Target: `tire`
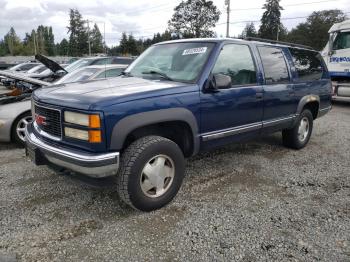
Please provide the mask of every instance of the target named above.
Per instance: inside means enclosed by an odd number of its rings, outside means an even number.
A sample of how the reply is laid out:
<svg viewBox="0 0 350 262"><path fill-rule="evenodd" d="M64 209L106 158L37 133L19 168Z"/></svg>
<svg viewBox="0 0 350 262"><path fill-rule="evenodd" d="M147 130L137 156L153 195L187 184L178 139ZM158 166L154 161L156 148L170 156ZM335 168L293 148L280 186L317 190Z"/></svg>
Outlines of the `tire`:
<svg viewBox="0 0 350 262"><path fill-rule="evenodd" d="M120 197L124 202L133 208L138 210L147 212L158 209L168 204L175 197L181 186L184 177L185 169L185 161L183 153L177 144L170 140L159 136L146 136L135 141L126 149L121 158L121 165L117 177L117 190Z"/></svg>
<svg viewBox="0 0 350 262"><path fill-rule="evenodd" d="M312 133L313 127L313 116L310 110L308 109L304 109L301 114L300 114L297 122L293 128L291 129L283 130L282 132L283 142L284 146L294 149L301 149L305 147L309 141ZM305 128L302 127L303 124ZM302 132L299 132L299 128L300 130Z"/></svg>
<svg viewBox="0 0 350 262"><path fill-rule="evenodd" d="M24 138L24 129L27 123L30 123L28 122L32 121L32 116L30 111L29 111L27 112L26 112L17 117L12 126L11 134L12 138L12 141L19 145L19 146L24 147L25 143Z"/></svg>

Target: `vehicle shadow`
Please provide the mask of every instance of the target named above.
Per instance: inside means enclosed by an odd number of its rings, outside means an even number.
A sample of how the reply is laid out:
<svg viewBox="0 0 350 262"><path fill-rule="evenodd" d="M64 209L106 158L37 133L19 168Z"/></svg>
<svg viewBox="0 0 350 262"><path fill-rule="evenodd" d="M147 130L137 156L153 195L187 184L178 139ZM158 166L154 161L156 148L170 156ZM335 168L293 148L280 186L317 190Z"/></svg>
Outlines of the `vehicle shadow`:
<svg viewBox="0 0 350 262"><path fill-rule="evenodd" d="M130 216L139 214L140 212L128 207L118 196L116 188L116 181L114 177L111 178L99 179L90 178L85 176L68 172L60 174L65 177L67 183L74 183L87 194L92 196L97 201L88 203L91 206L83 211L100 217L105 215L101 213L93 213L99 210L97 206L105 202L114 203L105 208L103 213L110 214L114 214L114 216ZM201 162L213 162L213 169L216 169L215 165L218 165L217 169L221 165L220 161L213 161L213 158L228 154L253 155L262 150L274 151L278 154L283 156L282 152L287 151L282 145L281 134L275 134L264 136L246 143L232 144L216 149L201 153L198 155L188 159L188 168L198 169L198 172L192 170L191 173L200 174ZM191 184L191 180L196 180L197 178L191 175L186 182Z"/></svg>
<svg viewBox="0 0 350 262"><path fill-rule="evenodd" d="M5 143L1 142L0 145L0 151L10 150L15 149L23 149L24 151L24 148L17 145L13 143Z"/></svg>

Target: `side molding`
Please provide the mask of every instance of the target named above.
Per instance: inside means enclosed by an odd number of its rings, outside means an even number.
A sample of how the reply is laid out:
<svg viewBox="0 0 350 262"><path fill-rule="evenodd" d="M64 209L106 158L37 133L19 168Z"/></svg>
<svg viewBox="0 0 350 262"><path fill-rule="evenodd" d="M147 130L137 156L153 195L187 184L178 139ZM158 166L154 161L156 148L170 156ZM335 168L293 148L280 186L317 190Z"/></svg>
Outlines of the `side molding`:
<svg viewBox="0 0 350 262"><path fill-rule="evenodd" d="M164 109L152 111L144 112L128 116L122 119L114 126L112 134L110 148L113 150L120 150L123 146L125 140L129 133L138 128L148 125L172 121L182 121L187 123L190 127L192 131L194 144L194 154L198 152L199 148L200 140L198 134L198 126L196 118L190 110L183 108L171 108L169 109Z"/></svg>

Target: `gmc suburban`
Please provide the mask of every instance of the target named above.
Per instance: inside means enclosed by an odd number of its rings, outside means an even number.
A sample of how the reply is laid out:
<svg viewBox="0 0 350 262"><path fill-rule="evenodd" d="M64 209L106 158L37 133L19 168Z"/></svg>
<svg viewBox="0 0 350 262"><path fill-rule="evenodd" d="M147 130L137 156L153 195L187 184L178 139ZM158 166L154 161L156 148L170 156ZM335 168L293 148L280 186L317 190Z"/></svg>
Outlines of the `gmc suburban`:
<svg viewBox="0 0 350 262"><path fill-rule="evenodd" d="M185 173L185 159L201 151L273 132L282 131L283 144L289 148L301 149L308 143L313 129L313 121L327 113L331 108L332 86L325 63L319 53L307 47L290 44L253 39L248 40L228 39L191 39L164 42L151 46L124 71L122 76L110 79L63 84L35 91L32 98L32 113L34 121L26 127L26 154L38 165L48 165L96 178L113 176L119 197L133 208L144 211L151 211L162 207L171 201L180 189Z"/></svg>

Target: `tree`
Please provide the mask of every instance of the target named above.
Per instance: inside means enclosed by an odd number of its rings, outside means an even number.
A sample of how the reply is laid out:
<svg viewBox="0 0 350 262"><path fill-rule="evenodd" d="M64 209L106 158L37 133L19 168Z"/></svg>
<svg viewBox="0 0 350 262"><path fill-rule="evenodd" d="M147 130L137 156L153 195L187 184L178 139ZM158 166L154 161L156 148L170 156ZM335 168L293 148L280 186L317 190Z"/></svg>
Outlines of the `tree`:
<svg viewBox="0 0 350 262"><path fill-rule="evenodd" d="M259 31L259 36L262 38L274 40L281 37L277 36L280 34L281 30L285 30L285 29L281 23L281 10L283 10L283 8L279 5L280 0L266 0L266 2L263 7L266 11L264 12L262 17L261 20L261 25Z"/></svg>
<svg viewBox="0 0 350 262"><path fill-rule="evenodd" d="M256 30L255 26L253 22L249 23L247 23L243 31L242 30L242 34L238 37L240 38L253 37L257 37L258 35L257 31Z"/></svg>
<svg viewBox="0 0 350 262"><path fill-rule="evenodd" d="M12 55L18 55L21 53L22 45L22 44L13 27L11 27L9 32L5 35L4 40L5 45L9 54Z"/></svg>
<svg viewBox="0 0 350 262"><path fill-rule="evenodd" d="M88 36L87 29L85 26L85 22L82 17L82 16L77 9L70 9L70 19L69 26L67 27L69 35L69 55L76 56L81 56L86 53L87 53L88 49Z"/></svg>
<svg viewBox="0 0 350 262"><path fill-rule="evenodd" d="M122 38L121 38L119 46L119 50L118 51L122 54L128 54L129 49L128 48L128 38L126 33L124 31L122 34Z"/></svg>
<svg viewBox="0 0 350 262"><path fill-rule="evenodd" d="M5 40L0 40L0 56L4 56L8 54L8 50L4 41Z"/></svg>
<svg viewBox="0 0 350 262"><path fill-rule="evenodd" d="M92 53L102 53L104 52L103 39L102 35L96 23L95 23L93 28L90 34L91 48Z"/></svg>
<svg viewBox="0 0 350 262"><path fill-rule="evenodd" d="M67 56L69 52L69 42L65 38L58 44L58 48L57 52L58 54L63 56Z"/></svg>
<svg viewBox="0 0 350 262"><path fill-rule="evenodd" d="M334 9L336 10L326 10L314 12L308 17L306 23L301 23L295 28L291 30L287 37L288 41L295 43L307 45L312 47L317 50L323 49L326 44L328 40L328 31L333 24L341 22L347 19L345 13L340 10Z"/></svg>
<svg viewBox="0 0 350 262"><path fill-rule="evenodd" d="M212 1L202 0L190 0L184 1L184 0L173 10L175 11L171 19L168 23L169 31L181 37L189 38L194 37L211 37L215 35L212 30L219 19L221 13L213 3Z"/></svg>

